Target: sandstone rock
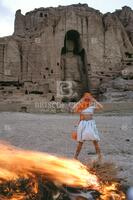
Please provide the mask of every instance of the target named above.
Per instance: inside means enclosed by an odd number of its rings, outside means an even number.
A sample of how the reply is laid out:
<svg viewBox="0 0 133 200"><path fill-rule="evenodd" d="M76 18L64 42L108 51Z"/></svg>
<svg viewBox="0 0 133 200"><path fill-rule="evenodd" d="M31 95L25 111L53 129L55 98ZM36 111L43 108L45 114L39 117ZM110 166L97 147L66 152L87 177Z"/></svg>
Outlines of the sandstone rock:
<svg viewBox="0 0 133 200"><path fill-rule="evenodd" d="M110 81L107 83L102 84L99 89L99 91L101 95L100 94L100 99L104 101L114 102L117 101L132 101L133 97L133 80L126 80L120 77L119 77L115 79Z"/></svg>
<svg viewBox="0 0 133 200"><path fill-rule="evenodd" d="M118 89L122 91L133 91L133 80L125 80L121 78L118 78L112 82L112 86L114 89Z"/></svg>
<svg viewBox="0 0 133 200"><path fill-rule="evenodd" d="M21 10L20 9L16 11L14 29L15 34L21 37L24 37L25 35L25 28L26 30L25 23L25 17L22 13L21 15Z"/></svg>
<svg viewBox="0 0 133 200"><path fill-rule="evenodd" d="M116 10L115 14L116 14L122 23L127 33L132 44L133 44L133 11L130 7L126 6L125 6L121 9L123 10Z"/></svg>
<svg viewBox="0 0 133 200"><path fill-rule="evenodd" d="M6 86L7 83L11 85L19 85L21 91L25 93L25 86L27 82L26 90L31 93L31 88L40 92L49 100L54 97L56 99L62 98L61 94L62 90L60 83L60 81L65 81L74 82L77 86L75 90L79 98L85 90L89 90L98 97L101 88L102 94L106 87L101 87L109 82L109 88L116 89L116 87L120 87L124 88L126 86L118 86L118 83L113 85L110 81L118 77L123 76L123 70L127 70L130 57L133 53L132 28L133 11L129 8L125 7L113 13L108 13L104 15L98 11L87 6L87 4L77 4L75 5L54 7L36 9L23 15L19 9L16 13L15 26L13 36L2 38L0 38L0 84ZM132 86L128 86L128 90L132 90ZM127 73L131 75L131 70ZM39 86L35 89L35 85ZM69 98L72 99L73 95ZM132 60L130 64L132 66Z"/></svg>
<svg viewBox="0 0 133 200"><path fill-rule="evenodd" d="M133 66L132 65L127 67L121 71L123 79L124 78L128 78L129 79L133 78Z"/></svg>

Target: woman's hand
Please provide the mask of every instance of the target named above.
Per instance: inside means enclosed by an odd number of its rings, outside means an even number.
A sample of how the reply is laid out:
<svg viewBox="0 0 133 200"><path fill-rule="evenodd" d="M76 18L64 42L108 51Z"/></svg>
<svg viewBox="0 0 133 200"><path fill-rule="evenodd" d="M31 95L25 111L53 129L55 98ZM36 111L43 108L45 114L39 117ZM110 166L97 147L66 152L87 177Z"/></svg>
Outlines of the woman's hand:
<svg viewBox="0 0 133 200"><path fill-rule="evenodd" d="M99 109L103 109L103 105L97 101L95 99L94 102L96 104L96 108Z"/></svg>

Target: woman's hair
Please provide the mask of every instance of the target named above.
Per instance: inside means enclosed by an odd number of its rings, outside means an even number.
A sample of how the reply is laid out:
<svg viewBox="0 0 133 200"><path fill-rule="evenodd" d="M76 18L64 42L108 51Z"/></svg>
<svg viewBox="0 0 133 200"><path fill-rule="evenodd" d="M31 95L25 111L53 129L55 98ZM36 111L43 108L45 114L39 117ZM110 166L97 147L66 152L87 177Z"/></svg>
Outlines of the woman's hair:
<svg viewBox="0 0 133 200"><path fill-rule="evenodd" d="M90 106L90 105L92 102L94 98L93 97L90 93L87 92L85 93L84 94L80 101L75 104L73 108L73 110L75 113L79 113L83 110Z"/></svg>

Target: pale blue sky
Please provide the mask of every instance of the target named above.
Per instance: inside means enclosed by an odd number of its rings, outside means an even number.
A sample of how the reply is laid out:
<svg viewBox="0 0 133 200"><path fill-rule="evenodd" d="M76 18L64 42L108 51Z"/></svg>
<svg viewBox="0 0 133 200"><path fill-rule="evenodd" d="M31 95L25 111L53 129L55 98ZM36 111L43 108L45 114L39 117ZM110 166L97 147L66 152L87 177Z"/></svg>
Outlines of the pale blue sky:
<svg viewBox="0 0 133 200"><path fill-rule="evenodd" d="M111 12L115 11L115 9L119 9L125 5L131 7L133 10L133 0L0 0L0 37L3 36L10 35L13 33L14 27L14 21L15 13L17 9L21 9L22 13L24 14L29 11L33 10L35 8L43 7L47 7L51 6L55 7L59 5L67 5L79 3L87 3L89 7L92 7L101 11L102 13Z"/></svg>

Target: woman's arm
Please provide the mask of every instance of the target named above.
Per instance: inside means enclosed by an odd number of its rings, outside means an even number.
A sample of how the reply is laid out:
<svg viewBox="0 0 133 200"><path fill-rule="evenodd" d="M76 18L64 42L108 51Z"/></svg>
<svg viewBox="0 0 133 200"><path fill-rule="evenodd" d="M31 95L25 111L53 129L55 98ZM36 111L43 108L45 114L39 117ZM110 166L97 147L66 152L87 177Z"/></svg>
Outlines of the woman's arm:
<svg viewBox="0 0 133 200"><path fill-rule="evenodd" d="M80 113L81 111L81 109L82 99L78 101L72 108L72 112L76 113Z"/></svg>
<svg viewBox="0 0 133 200"><path fill-rule="evenodd" d="M93 100L96 106L96 109L103 109L103 105L97 101L97 100L93 98Z"/></svg>

